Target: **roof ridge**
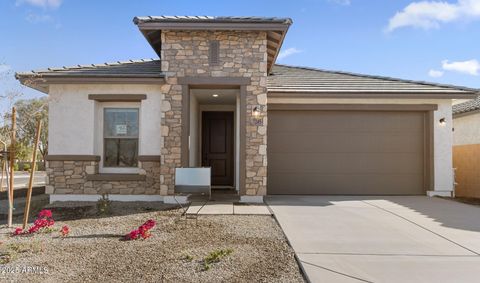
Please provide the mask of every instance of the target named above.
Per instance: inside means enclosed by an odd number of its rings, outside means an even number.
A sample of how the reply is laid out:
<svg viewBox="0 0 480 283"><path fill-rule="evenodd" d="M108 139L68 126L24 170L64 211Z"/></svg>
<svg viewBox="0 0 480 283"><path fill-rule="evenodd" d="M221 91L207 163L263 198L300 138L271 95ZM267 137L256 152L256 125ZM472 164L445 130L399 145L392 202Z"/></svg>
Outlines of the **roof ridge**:
<svg viewBox="0 0 480 283"><path fill-rule="evenodd" d="M322 72L334 74L347 75L359 77L376 79L401 82L411 83L429 86L433 86L451 89L461 90L480 94L480 89L476 89L467 87L448 84L435 83L431 82L396 78L392 77L376 75L370 75L351 72L332 70L328 70L319 68L300 66L289 65L283 64L274 64L277 66L291 68Z"/></svg>

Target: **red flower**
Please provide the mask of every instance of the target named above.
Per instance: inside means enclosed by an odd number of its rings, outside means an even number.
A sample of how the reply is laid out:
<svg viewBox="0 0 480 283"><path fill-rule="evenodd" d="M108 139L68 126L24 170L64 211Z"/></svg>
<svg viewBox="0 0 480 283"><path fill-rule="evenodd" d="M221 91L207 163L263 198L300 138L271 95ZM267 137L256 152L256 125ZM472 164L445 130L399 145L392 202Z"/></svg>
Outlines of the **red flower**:
<svg viewBox="0 0 480 283"><path fill-rule="evenodd" d="M139 232L138 230L132 230L130 233L125 236L125 239L128 240L136 240L138 238Z"/></svg>
<svg viewBox="0 0 480 283"><path fill-rule="evenodd" d="M39 231L44 228L46 228L54 225L55 223L54 219L52 217L52 212L49 210L41 210L38 215L37 219L34 221L33 226L32 226L28 229L27 233L31 234Z"/></svg>
<svg viewBox="0 0 480 283"><path fill-rule="evenodd" d="M144 239L150 238L151 234L149 231L151 229L156 225L156 222L154 220L150 219L151 220L148 220L137 229L131 231L129 234L125 235L125 240L135 240L141 237Z"/></svg>
<svg viewBox="0 0 480 283"><path fill-rule="evenodd" d="M30 227L28 231L29 234L31 234L36 232L42 227L35 225L31 227Z"/></svg>
<svg viewBox="0 0 480 283"><path fill-rule="evenodd" d="M38 218L50 218L52 217L52 213L51 210L48 210L44 209L40 211L38 215Z"/></svg>
<svg viewBox="0 0 480 283"><path fill-rule="evenodd" d="M66 226L66 225L62 227L60 231L63 237L65 237L69 234L70 230L68 226Z"/></svg>
<svg viewBox="0 0 480 283"><path fill-rule="evenodd" d="M48 219L47 222L47 226L53 226L55 222L53 219Z"/></svg>
<svg viewBox="0 0 480 283"><path fill-rule="evenodd" d="M20 235L24 233L23 229L19 227L18 226L12 234L12 236L15 236Z"/></svg>

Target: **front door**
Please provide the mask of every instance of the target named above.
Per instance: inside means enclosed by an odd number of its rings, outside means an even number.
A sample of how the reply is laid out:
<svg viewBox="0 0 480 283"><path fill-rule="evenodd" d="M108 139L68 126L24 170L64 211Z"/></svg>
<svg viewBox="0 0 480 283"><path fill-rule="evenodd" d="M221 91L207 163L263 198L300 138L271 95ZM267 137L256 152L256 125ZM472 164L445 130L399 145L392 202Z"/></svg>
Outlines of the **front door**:
<svg viewBox="0 0 480 283"><path fill-rule="evenodd" d="M211 183L217 186L233 186L233 163L234 159L233 140L234 136L233 125L233 112L202 112L202 166L211 167L212 176Z"/></svg>

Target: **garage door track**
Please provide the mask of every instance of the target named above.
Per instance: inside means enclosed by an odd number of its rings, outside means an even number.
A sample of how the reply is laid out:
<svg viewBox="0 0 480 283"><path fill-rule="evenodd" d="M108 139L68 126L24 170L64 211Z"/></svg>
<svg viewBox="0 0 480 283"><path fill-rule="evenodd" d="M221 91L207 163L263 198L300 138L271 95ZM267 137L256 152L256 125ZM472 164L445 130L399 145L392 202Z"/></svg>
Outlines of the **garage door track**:
<svg viewBox="0 0 480 283"><path fill-rule="evenodd" d="M459 203L449 200L419 196L365 197L345 196L275 196L267 198L267 202L274 213L296 253L310 282L478 282L478 268L480 264L480 207Z"/></svg>

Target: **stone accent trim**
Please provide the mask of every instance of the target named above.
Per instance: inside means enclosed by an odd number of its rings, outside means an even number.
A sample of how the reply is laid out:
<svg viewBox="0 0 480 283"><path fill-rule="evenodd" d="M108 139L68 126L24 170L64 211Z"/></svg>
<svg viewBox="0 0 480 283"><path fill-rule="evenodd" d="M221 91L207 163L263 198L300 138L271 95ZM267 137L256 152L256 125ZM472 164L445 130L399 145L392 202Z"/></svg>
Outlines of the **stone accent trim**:
<svg viewBox="0 0 480 283"><path fill-rule="evenodd" d="M146 161L140 162L140 175L135 175L134 179L130 174L119 174L116 180L112 180L112 174L98 174L99 161L67 160L60 161L56 160L47 161L47 176L46 193L51 194L105 194L138 195L144 194L149 195L156 195L160 193L160 161Z"/></svg>
<svg viewBox="0 0 480 283"><path fill-rule="evenodd" d="M146 177L145 175L133 174L92 174L86 176L87 181L143 181L147 178Z"/></svg>
<svg viewBox="0 0 480 283"><path fill-rule="evenodd" d="M97 162L101 160L101 157L96 155L47 155L45 158L45 160L50 161L95 161Z"/></svg>

